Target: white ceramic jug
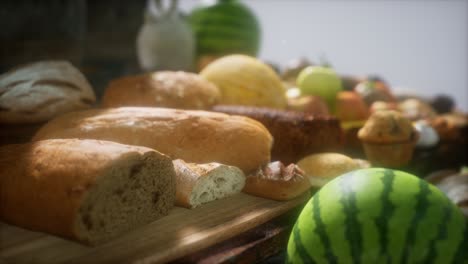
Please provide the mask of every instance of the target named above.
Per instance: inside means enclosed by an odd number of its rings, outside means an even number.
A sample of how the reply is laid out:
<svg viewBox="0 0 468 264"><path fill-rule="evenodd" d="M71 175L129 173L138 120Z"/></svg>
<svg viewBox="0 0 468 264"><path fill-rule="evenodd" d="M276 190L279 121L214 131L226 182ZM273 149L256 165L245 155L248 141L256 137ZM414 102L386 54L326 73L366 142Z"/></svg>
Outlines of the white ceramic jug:
<svg viewBox="0 0 468 264"><path fill-rule="evenodd" d="M146 71L167 70L179 70L190 71L193 69L195 49L195 44L194 35L189 25L177 8L178 0L171 0L168 8L164 8L161 0L148 0L145 15L145 19L144 23L141 27L136 42L138 60L141 68Z"/></svg>

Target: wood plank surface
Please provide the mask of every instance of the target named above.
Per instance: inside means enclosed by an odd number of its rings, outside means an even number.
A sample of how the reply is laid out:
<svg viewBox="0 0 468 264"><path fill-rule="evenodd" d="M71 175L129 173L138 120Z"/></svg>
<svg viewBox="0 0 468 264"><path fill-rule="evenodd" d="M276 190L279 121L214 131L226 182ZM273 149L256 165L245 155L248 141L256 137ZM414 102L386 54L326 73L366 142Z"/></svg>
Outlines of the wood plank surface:
<svg viewBox="0 0 468 264"><path fill-rule="evenodd" d="M213 202L191 210L177 207L172 210L169 215L133 231L127 233L112 241L96 247L90 247L42 233L34 232L0 222L0 263L125 263L164 263L204 249L264 223L304 203L309 197L309 193L288 202L279 202L252 196L241 193L234 196Z"/></svg>

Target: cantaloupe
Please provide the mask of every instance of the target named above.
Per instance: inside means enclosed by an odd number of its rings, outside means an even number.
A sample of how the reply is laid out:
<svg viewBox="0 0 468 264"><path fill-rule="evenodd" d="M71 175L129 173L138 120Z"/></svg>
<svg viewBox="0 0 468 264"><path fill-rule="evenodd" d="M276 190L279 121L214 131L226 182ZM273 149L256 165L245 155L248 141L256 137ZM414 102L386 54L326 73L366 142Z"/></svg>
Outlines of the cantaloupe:
<svg viewBox="0 0 468 264"><path fill-rule="evenodd" d="M271 67L257 59L253 57L244 55L237 54L222 57L212 62L201 71L200 75L217 86L221 93L221 98L218 104L261 106L281 109L286 107L287 103L285 89L279 77Z"/></svg>

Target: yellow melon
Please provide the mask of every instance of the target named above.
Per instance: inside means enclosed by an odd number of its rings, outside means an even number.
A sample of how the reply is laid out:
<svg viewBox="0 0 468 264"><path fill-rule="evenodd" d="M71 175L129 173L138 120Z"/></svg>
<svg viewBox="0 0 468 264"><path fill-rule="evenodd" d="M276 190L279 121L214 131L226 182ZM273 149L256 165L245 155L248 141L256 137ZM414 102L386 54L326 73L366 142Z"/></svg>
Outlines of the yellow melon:
<svg viewBox="0 0 468 264"><path fill-rule="evenodd" d="M221 97L220 104L241 105L259 106L277 108L285 108L287 104L285 89L279 77L271 67L257 59L249 56L236 54L222 57L208 64L200 73L201 76L218 86L221 92Z"/></svg>

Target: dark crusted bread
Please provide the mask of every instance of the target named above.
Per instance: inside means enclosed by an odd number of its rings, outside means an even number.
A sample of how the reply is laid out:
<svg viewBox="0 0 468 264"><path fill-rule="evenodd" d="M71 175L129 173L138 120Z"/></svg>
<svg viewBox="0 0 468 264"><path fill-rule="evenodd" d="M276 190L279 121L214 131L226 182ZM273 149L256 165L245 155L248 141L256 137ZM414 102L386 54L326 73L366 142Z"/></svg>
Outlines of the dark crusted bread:
<svg viewBox="0 0 468 264"><path fill-rule="evenodd" d="M281 161L286 164L293 163L310 154L321 152L334 151L338 150L342 147L343 141L343 134L339 122L336 118L329 116L316 116L301 112L279 110L268 108L240 106L218 105L213 108L214 111L235 115L241 115L249 117L262 123L269 131L274 139L271 161Z"/></svg>
<svg viewBox="0 0 468 264"><path fill-rule="evenodd" d="M171 160L166 156L149 148L124 145L107 141L68 139L56 139L33 142L28 144L8 145L0 148L0 220L32 230L45 232L72 239L88 244L100 244L126 231L147 223L167 214L175 203L175 172Z"/></svg>

